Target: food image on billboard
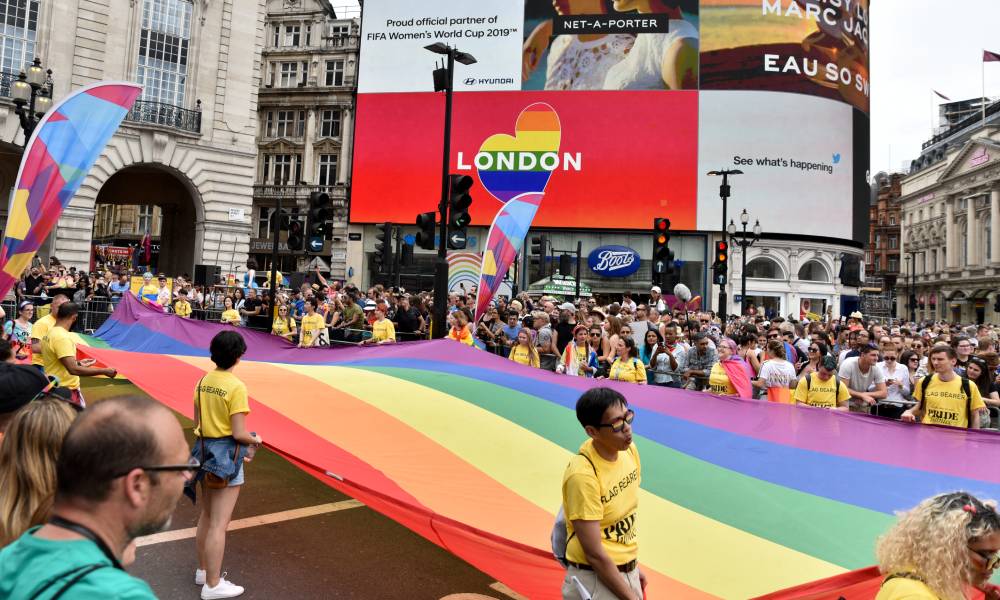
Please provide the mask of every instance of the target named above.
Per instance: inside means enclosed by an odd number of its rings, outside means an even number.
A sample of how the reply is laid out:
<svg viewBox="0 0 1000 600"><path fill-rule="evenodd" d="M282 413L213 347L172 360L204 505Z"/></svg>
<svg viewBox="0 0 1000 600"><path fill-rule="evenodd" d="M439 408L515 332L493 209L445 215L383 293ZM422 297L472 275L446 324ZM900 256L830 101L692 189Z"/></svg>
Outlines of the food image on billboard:
<svg viewBox="0 0 1000 600"><path fill-rule="evenodd" d="M701 91L700 96L699 162L703 173L710 170L739 169L744 173L730 178L731 194L728 203L729 218L735 220L744 207L759 222L764 231L831 238L852 239L854 173L853 108L841 102L794 94L745 91ZM699 181L698 228L704 230L719 230L721 225L720 177L702 174Z"/></svg>
<svg viewBox="0 0 1000 600"><path fill-rule="evenodd" d="M526 0L524 11L525 38L522 53L522 71L523 89L559 91L576 90L665 90L698 89L698 0Z"/></svg>
<svg viewBox="0 0 1000 600"><path fill-rule="evenodd" d="M849 103L867 114L869 110L869 21L868 0L701 0L701 48L700 87L704 90L763 90L802 93L834 99Z"/></svg>

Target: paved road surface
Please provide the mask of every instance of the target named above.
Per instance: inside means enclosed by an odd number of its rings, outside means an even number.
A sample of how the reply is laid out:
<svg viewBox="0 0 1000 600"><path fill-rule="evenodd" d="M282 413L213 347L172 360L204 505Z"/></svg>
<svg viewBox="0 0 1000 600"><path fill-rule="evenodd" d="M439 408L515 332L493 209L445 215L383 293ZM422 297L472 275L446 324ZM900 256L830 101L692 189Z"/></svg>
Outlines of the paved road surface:
<svg viewBox="0 0 1000 600"><path fill-rule="evenodd" d="M242 598L252 599L473 600L521 598L491 578L428 541L315 479L271 452L262 450L250 465L228 536L224 568L230 580L248 589ZM196 563L194 532L198 512L187 498L181 498L168 531L140 539L136 563L128 569L148 582L162 600L197 599L201 588L192 582ZM90 403L109 397L143 393L128 382L93 381L84 392ZM189 439L193 439L190 420L177 415Z"/></svg>

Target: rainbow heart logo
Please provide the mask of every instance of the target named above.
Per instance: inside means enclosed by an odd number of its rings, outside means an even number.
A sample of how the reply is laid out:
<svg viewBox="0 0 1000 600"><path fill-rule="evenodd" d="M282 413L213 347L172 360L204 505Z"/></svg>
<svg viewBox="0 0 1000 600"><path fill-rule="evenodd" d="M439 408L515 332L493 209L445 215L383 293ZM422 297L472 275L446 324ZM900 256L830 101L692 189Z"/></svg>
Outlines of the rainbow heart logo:
<svg viewBox="0 0 1000 600"><path fill-rule="evenodd" d="M548 103L535 103L523 109L516 119L514 136L507 134L494 134L483 142L477 155L475 163L482 187L503 203L527 194L543 194L551 175L553 162L557 166L559 162L558 152L560 147L561 127L558 115Z"/></svg>

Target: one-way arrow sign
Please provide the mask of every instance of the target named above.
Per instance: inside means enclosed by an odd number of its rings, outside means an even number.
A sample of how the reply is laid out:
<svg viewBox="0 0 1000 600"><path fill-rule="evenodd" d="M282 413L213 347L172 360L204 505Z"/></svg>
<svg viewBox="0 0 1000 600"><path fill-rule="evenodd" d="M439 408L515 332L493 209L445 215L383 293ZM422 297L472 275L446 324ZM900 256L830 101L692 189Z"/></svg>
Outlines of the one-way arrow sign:
<svg viewBox="0 0 1000 600"><path fill-rule="evenodd" d="M454 231L449 233L448 240L448 249L457 250L465 249L467 245L467 234L463 231Z"/></svg>

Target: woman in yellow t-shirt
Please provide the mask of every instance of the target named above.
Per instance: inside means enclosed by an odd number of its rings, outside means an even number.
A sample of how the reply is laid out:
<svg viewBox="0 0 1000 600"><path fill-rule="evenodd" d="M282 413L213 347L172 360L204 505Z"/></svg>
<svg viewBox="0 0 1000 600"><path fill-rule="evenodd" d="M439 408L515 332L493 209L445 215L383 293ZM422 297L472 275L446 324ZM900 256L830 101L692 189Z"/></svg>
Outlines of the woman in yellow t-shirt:
<svg viewBox="0 0 1000 600"><path fill-rule="evenodd" d="M230 324L234 326L239 326L241 322L241 318L239 312L234 308L233 299L227 295L223 300L224 310L221 316L221 322L225 324Z"/></svg>
<svg viewBox="0 0 1000 600"><path fill-rule="evenodd" d="M914 600L965 599L972 587L986 592L986 598L997 598L999 589L988 582L1000 560L1000 518L994 508L965 492L950 492L926 499L912 509L901 514L896 524L877 541L876 554L880 571L885 578L875 600Z"/></svg>
<svg viewBox="0 0 1000 600"><path fill-rule="evenodd" d="M540 359L536 348L532 340L531 330L523 328L518 332L517 339L517 343L513 346L509 355L509 359L519 364L530 366L538 368L540 365Z"/></svg>
<svg viewBox="0 0 1000 600"><path fill-rule="evenodd" d="M643 364L638 358L638 352L633 339L629 335L619 338L617 345L616 357L609 370L608 379L635 383L643 385L647 384L646 370Z"/></svg>
<svg viewBox="0 0 1000 600"><path fill-rule="evenodd" d="M285 338L289 341L293 341L296 334L296 325L294 319L289 316L289 309L287 305L282 305L277 308L277 316L274 318L272 326L272 334L278 336Z"/></svg>
<svg viewBox="0 0 1000 600"><path fill-rule="evenodd" d="M196 428L192 455L202 463L202 469L197 476L201 483L202 502L198 525L197 552L199 563L195 576L196 583L202 581L207 588L226 587L221 573L226 531L242 485L245 480L244 462L249 462L262 442L261 436L247 431L246 416L250 413L246 385L232 373L247 350L245 341L238 332L224 331L216 335L210 343L211 359L217 366L199 381L194 393ZM210 487L204 479L209 471L224 480L224 487Z"/></svg>

